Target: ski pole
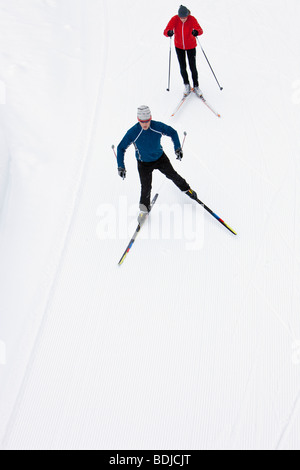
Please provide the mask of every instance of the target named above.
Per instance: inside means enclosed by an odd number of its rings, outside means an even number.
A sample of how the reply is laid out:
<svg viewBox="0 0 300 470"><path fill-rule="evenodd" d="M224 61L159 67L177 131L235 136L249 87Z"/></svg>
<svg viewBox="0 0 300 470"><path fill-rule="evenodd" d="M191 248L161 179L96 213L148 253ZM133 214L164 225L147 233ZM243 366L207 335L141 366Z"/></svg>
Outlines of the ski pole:
<svg viewBox="0 0 300 470"><path fill-rule="evenodd" d="M208 64L213 74L215 79L217 82L220 89L221 90L223 90L223 87L221 87L219 82L213 70L209 61L201 44L197 36L196 38L197 40L205 57Z"/></svg>
<svg viewBox="0 0 300 470"><path fill-rule="evenodd" d="M184 137L181 148L183 149L184 144L186 139L187 133L188 132L184 132Z"/></svg>
<svg viewBox="0 0 300 470"><path fill-rule="evenodd" d="M117 155L115 151L115 147L116 146L112 145L112 149L117 160ZM125 176L123 176L123 181L125 178Z"/></svg>
<svg viewBox="0 0 300 470"><path fill-rule="evenodd" d="M167 90L169 93L170 89L170 84L171 68L171 61L172 47L171 49L172 43L172 37L170 37L170 43L169 60L169 69L168 86Z"/></svg>
<svg viewBox="0 0 300 470"><path fill-rule="evenodd" d="M112 149L117 160L117 156L115 151L115 147L116 146L112 145Z"/></svg>

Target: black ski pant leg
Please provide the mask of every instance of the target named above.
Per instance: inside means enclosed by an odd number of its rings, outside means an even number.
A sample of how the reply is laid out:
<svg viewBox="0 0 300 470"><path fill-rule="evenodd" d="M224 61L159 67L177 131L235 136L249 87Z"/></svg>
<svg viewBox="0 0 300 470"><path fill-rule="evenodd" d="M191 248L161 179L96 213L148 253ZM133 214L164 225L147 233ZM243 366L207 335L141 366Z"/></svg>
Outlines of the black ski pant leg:
<svg viewBox="0 0 300 470"><path fill-rule="evenodd" d="M187 51L190 69L192 74L193 81L194 87L199 87L198 74L196 62L196 48Z"/></svg>
<svg viewBox="0 0 300 470"><path fill-rule="evenodd" d="M184 82L184 84L189 84L189 80L187 71L186 56L186 51L178 48L176 48L176 51L180 67L180 71Z"/></svg>
<svg viewBox="0 0 300 470"><path fill-rule="evenodd" d="M190 187L188 183L176 172L172 166L170 161L167 156L163 153L162 157L157 161L156 168L175 184L181 191L186 191L190 189Z"/></svg>
<svg viewBox="0 0 300 470"><path fill-rule="evenodd" d="M141 186L140 209L144 211L145 205L147 209L149 212L151 201L152 178L152 175L154 167L153 163L147 163L138 161L138 170L140 178Z"/></svg>

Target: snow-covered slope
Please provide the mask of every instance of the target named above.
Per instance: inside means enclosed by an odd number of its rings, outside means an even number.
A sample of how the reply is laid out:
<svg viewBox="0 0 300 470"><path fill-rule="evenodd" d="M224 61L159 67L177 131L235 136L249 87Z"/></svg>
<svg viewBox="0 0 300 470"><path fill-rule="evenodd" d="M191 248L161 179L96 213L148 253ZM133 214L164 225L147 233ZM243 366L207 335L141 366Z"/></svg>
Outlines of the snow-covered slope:
<svg viewBox="0 0 300 470"><path fill-rule="evenodd" d="M61 1L1 1L0 31L1 41L1 79L4 84L6 99L1 108L1 168L5 172L1 176L1 208L0 257L1 302L0 338L5 344L7 360L6 367L1 367L0 376L1 388L0 427L3 434L15 402L44 313L61 258L89 150L92 128L100 87L99 76L101 72L101 41L103 33L94 19L93 9L98 8L98 2L90 2L88 12L84 1L65 0Z"/></svg>
<svg viewBox="0 0 300 470"><path fill-rule="evenodd" d="M1 42L6 51L1 60L1 77L7 88L7 103L1 107L5 141L10 155L10 173L1 221L1 319L0 340L7 345L6 364L0 365L0 407L2 448L211 449L300 448L300 372L299 282L300 278L299 161L299 1L256 1L191 1L188 6L205 30L201 42L224 88L221 94L199 49L198 56L201 89L223 116L220 121L193 96L173 121L169 117L181 94L182 85L173 49L171 93L166 93L169 41L161 33L178 6L171 2L73 0L29 1L26 9L16 0L1 3ZM133 149L128 150L126 160L128 176L124 183L117 175L112 149L136 120L136 107L142 103L150 105L154 119L173 124L182 138L184 130L188 133L182 162L176 162L171 143L165 138L162 144L177 170L188 180L201 199L238 232L238 237L231 236L217 221L191 202L159 174L154 175L153 190L160 192L157 204L122 268L116 265L135 227L139 185Z"/></svg>

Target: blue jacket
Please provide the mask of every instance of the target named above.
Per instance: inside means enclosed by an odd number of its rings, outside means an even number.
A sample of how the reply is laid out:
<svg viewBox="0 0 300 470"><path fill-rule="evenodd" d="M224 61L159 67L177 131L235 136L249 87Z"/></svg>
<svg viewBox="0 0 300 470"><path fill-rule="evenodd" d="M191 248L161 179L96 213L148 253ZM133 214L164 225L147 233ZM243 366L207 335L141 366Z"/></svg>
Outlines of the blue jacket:
<svg viewBox="0 0 300 470"><path fill-rule="evenodd" d="M118 167L125 168L124 161L124 156L127 149L131 144L134 144L136 151L136 159L143 162L153 162L158 160L163 154L163 149L161 143L161 139L163 135L171 137L173 141L175 151L182 147L181 146L178 134L175 129L160 122L152 120L149 130L144 131L139 123L138 123L131 128L126 134L118 146L117 151L117 157Z"/></svg>

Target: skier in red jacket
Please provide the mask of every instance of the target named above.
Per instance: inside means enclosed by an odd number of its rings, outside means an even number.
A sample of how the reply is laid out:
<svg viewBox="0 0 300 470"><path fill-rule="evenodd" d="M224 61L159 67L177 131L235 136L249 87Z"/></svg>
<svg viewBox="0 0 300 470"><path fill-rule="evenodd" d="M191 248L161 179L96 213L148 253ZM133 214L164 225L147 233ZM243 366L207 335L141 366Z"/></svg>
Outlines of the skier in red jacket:
<svg viewBox="0 0 300 470"><path fill-rule="evenodd" d="M195 17L191 16L191 12L186 7L181 5L177 15L172 18L165 29L164 34L167 37L171 37L175 34L175 45L177 56L179 61L181 74L185 85L184 95L187 96L191 91L186 65L186 52L187 54L192 75L194 88L194 91L199 97L202 96L202 92L199 87L198 77L198 73L196 65L196 48L197 44L196 37L203 34L203 31Z"/></svg>

